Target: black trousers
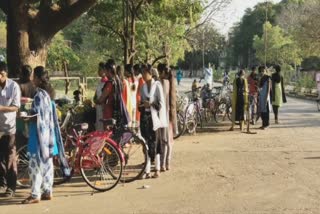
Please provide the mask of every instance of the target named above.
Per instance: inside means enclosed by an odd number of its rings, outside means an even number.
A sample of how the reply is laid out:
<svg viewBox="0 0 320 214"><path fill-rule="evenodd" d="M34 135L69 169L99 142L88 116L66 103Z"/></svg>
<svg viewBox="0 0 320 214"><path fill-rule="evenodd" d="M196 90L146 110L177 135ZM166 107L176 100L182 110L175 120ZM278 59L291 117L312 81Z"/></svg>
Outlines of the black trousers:
<svg viewBox="0 0 320 214"><path fill-rule="evenodd" d="M267 112L261 112L262 126L265 127L269 126L270 124L269 119L270 121L269 115L270 111L269 109L269 105L267 105Z"/></svg>
<svg viewBox="0 0 320 214"><path fill-rule="evenodd" d="M272 108L273 106L273 111L275 116L275 120L278 120L278 116L279 106L277 106L273 105Z"/></svg>
<svg viewBox="0 0 320 214"><path fill-rule="evenodd" d="M16 135L13 134L9 135L3 135L0 139L0 186L6 186L10 189L14 191L16 190L17 172L16 148L15 141L15 136Z"/></svg>

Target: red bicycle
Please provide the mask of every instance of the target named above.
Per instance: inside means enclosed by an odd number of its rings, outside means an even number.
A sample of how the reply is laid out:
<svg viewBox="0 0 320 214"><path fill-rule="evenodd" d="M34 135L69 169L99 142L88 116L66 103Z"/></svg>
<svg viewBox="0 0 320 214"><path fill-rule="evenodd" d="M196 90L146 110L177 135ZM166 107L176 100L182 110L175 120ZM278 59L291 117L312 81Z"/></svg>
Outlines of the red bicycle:
<svg viewBox="0 0 320 214"><path fill-rule="evenodd" d="M120 182L131 182L142 177L146 167L147 160L148 148L142 136L138 134L134 131L129 128L125 127L115 127L116 121L114 120L102 120L105 124L107 128L105 131L107 136L105 140L118 148L122 158L123 158L123 170ZM74 120L75 115L71 108L67 113L66 118L61 126L61 130L64 140L65 146L65 150L67 155L74 154L75 150L74 135L73 129L75 118ZM63 183L68 179L63 177L61 170L59 170L59 167L56 167L55 174L55 185Z"/></svg>
<svg viewBox="0 0 320 214"><path fill-rule="evenodd" d="M64 176L59 163L58 158L54 159L55 169L55 184L63 183L70 179L74 174L78 174L80 173L85 182L92 188L99 191L107 191L115 187L121 179L123 167L124 157L120 150L119 144L109 139L112 132L104 132L96 131L86 134L88 127L88 123L86 123L73 126L73 136L68 136L67 143L71 143L72 150L66 151L67 158L69 161L69 166L72 168L70 177Z"/></svg>
<svg viewBox="0 0 320 214"><path fill-rule="evenodd" d="M88 126L87 122L82 124L79 124L72 127L73 134L67 136L66 143L66 149L65 153L71 169L70 176L65 176L61 169L58 157L54 157L54 167L55 165L54 174L54 184L61 184L72 178L73 175L80 173L84 181L92 188L98 191L108 191L115 187L121 179L124 161L124 157L120 150L119 145L110 139L111 132L96 132L86 133ZM26 154L27 146L23 146L18 152L18 167L20 170L18 176L18 184L23 187L29 187L28 163L29 161Z"/></svg>

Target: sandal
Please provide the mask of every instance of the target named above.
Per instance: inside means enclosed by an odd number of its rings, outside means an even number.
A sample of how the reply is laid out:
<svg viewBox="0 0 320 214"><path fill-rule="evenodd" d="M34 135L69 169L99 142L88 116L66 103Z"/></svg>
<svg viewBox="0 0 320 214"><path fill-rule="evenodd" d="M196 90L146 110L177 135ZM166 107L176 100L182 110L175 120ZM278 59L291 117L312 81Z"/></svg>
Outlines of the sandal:
<svg viewBox="0 0 320 214"><path fill-rule="evenodd" d="M37 198L35 198L31 196L29 196L29 197L21 202L23 204L31 204L38 203L41 201Z"/></svg>
<svg viewBox="0 0 320 214"><path fill-rule="evenodd" d="M160 176L160 172L158 171L156 171L152 177L153 178L158 178Z"/></svg>
<svg viewBox="0 0 320 214"><path fill-rule="evenodd" d="M51 200L52 198L52 194L50 193L43 193L41 196L41 200Z"/></svg>
<svg viewBox="0 0 320 214"><path fill-rule="evenodd" d="M160 173L161 172L165 172L166 170L166 168L165 167L161 167Z"/></svg>
<svg viewBox="0 0 320 214"><path fill-rule="evenodd" d="M145 179L150 179L151 177L150 173L146 173L145 175Z"/></svg>

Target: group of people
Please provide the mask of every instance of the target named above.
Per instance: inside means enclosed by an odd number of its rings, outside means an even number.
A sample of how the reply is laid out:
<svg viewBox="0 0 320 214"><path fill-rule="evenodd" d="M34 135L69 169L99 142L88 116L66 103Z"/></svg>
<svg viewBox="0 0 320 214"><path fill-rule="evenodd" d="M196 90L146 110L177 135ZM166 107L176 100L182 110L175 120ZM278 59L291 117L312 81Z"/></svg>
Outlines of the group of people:
<svg viewBox="0 0 320 214"><path fill-rule="evenodd" d="M31 184L31 195L21 202L25 204L37 203L41 200L51 200L52 196L53 176L54 169L53 166L53 156L56 155L60 160L61 166L67 176L70 172L69 167L64 155L64 149L57 116L56 107L54 101L55 92L49 81L49 75L47 70L41 66L36 67L34 70L28 65L23 66L19 72L20 78L18 83L8 78L7 67L6 62L0 62L0 134L0 187L2 194L1 196L9 198L15 196L17 177L16 142L16 132L18 128L17 117L28 122L28 138L29 176ZM21 108L22 102L32 100L31 109L29 109L29 115L17 114Z"/></svg>
<svg viewBox="0 0 320 214"><path fill-rule="evenodd" d="M287 102L286 99L283 78L281 75L281 68L279 65L275 65L274 68L275 72L270 76L268 69L264 66L259 66L257 74L257 68L253 67L251 72L247 78L245 75L245 70L241 69L238 74L233 83L232 108L232 125L230 130L234 129L235 122L238 121L240 125L240 130L242 131L244 127L244 123L245 119L250 119L252 124L256 123L257 115L261 116L262 122L262 126L259 128L263 130L266 129L270 126L270 120L269 115L272 107L274 113L275 119L275 123L279 125L279 109L282 105L282 104ZM250 117L252 118L245 118Z"/></svg>
<svg viewBox="0 0 320 214"><path fill-rule="evenodd" d="M0 66L0 168L0 187L2 197L11 197L15 196L17 176L16 144L15 140L17 123L17 118L24 120L28 126L28 140L29 176L31 184L31 195L21 202L25 204L37 203L41 200L51 200L54 174L53 163L53 156L58 157L66 177L71 173L64 155L64 149L57 116L56 107L54 102L55 92L49 81L49 73L44 67L40 66L33 69L29 66L23 66L20 71L20 80L16 82L8 78L6 64L1 61ZM135 128L144 138L148 146L148 154L146 171L144 175L145 178L158 178L161 172L170 170L173 141L173 134L176 130L176 82L169 66L161 63L155 68L148 64L144 65L125 65L123 70L121 66L116 66L115 61L111 59L104 63L100 63L98 73L101 78L96 89L94 100L96 107L96 130L104 130L104 126L100 119L115 119L117 130L126 127ZM18 113L25 99L33 101L28 116ZM151 174L151 164L155 165L155 171Z"/></svg>
<svg viewBox="0 0 320 214"><path fill-rule="evenodd" d="M96 107L96 129L100 131L104 129L101 119L115 119L117 127L122 128L127 126L134 128L139 131L149 147L148 154L146 172L144 178L159 177L160 173L171 169L170 168L173 140L173 134L176 130L176 88L174 76L168 65L161 63L155 68L148 64L143 65L137 64L133 66L130 64L125 65L123 70L121 66L116 66L115 61L111 59L104 63L100 63L98 73L101 78L101 80L96 89L94 100ZM155 172L151 176L151 165L153 162L155 166Z"/></svg>

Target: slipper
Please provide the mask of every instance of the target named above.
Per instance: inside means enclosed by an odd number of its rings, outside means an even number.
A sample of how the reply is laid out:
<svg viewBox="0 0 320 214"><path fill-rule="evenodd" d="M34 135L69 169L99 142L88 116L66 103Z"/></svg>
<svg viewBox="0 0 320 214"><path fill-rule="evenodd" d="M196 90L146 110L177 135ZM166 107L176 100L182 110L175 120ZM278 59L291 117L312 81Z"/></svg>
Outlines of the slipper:
<svg viewBox="0 0 320 214"><path fill-rule="evenodd" d="M157 178L161 175L160 174L157 170L157 173L156 171L152 177L153 178Z"/></svg>

